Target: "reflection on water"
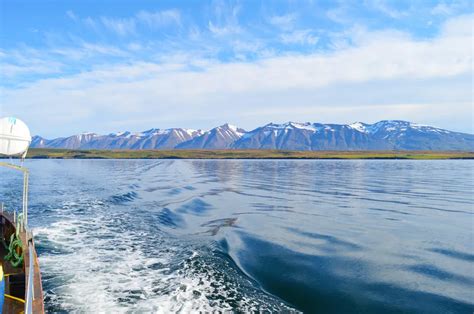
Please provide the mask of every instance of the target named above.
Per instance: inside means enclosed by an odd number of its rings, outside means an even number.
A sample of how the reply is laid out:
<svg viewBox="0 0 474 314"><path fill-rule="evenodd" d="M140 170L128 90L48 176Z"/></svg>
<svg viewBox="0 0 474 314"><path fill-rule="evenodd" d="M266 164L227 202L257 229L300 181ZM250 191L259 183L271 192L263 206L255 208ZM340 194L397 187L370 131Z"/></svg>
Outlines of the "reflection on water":
<svg viewBox="0 0 474 314"><path fill-rule="evenodd" d="M473 213L473 163L469 161L359 161L145 160L38 160L27 162L32 171L30 222L35 226L48 310L125 312L130 311L209 311L217 309L323 312L398 312L402 311L466 313L474 311L474 252L472 235ZM10 187L21 179L2 169L0 187L1 196L12 206L21 202Z"/></svg>

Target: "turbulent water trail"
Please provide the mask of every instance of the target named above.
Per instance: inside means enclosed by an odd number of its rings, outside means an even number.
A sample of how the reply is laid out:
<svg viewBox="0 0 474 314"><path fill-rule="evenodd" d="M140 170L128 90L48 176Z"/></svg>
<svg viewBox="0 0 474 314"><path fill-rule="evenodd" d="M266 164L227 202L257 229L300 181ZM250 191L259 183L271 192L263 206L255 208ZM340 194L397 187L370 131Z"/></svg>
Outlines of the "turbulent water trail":
<svg viewBox="0 0 474 314"><path fill-rule="evenodd" d="M63 214L63 218L47 227L36 229L37 241L43 273L47 307L49 311L76 310L88 312L102 311L118 313L127 311L168 313L180 311L184 312L240 309L244 311L261 309L274 310L290 309L280 301L262 292L257 285L242 273L228 256L212 240L196 241L195 235L177 238L162 230L163 218L137 209L131 212L125 207L113 211L109 203L97 200L84 200L80 202L67 202L59 209ZM112 196L110 201L114 204L131 201L129 196Z"/></svg>

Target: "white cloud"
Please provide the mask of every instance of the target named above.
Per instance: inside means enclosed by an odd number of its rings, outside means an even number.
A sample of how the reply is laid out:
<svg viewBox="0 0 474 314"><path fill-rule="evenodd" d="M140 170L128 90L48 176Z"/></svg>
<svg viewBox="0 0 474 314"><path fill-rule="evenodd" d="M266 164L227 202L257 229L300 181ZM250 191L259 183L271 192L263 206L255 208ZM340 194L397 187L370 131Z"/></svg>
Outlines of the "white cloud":
<svg viewBox="0 0 474 314"><path fill-rule="evenodd" d="M289 30L294 28L297 16L295 13L289 13L291 14L279 15L271 16L269 19L269 23L275 26L285 30Z"/></svg>
<svg viewBox="0 0 474 314"><path fill-rule="evenodd" d="M117 57L127 57L128 53L122 49L112 46L87 42L82 41L78 41L74 47L67 46L63 47L55 47L48 50L30 48L26 47L20 47L16 49L3 52L0 51L0 66L2 70L2 75L11 78L21 75L35 74L61 73L72 63L89 58L108 57L112 56Z"/></svg>
<svg viewBox="0 0 474 314"><path fill-rule="evenodd" d="M438 3L431 9L430 13L434 15L444 15L446 16L451 15L457 12L461 12L470 8L472 9L472 5L473 4L468 1L462 0L456 0L458 1L453 1L445 2L447 1L442 1Z"/></svg>
<svg viewBox="0 0 474 314"><path fill-rule="evenodd" d="M141 11L136 14L137 20L147 25L151 28L158 28L164 25L174 24L181 25L181 13L177 10L166 10L162 11L151 12L147 11Z"/></svg>
<svg viewBox="0 0 474 314"><path fill-rule="evenodd" d="M397 19L408 15L408 13L394 8L389 5L386 0L366 0L367 4L374 9L379 11L392 18Z"/></svg>
<svg viewBox="0 0 474 314"><path fill-rule="evenodd" d="M33 75L40 74L46 74L61 73L62 69L62 64L55 62L41 62L32 62L28 64L19 65L11 64L6 64L0 63L0 67L2 71L2 75L6 78L11 78L13 77L25 75L29 77Z"/></svg>
<svg viewBox="0 0 474 314"><path fill-rule="evenodd" d="M129 17L121 18L105 16L102 16L98 18L88 17L80 19L73 11L66 11L67 16L76 22L79 22L96 31L100 31L100 28L104 28L121 36L132 35L137 34L137 29L140 25L144 25L152 29L156 29L168 25L181 25L181 16L180 11L176 10L150 11L143 10Z"/></svg>
<svg viewBox="0 0 474 314"><path fill-rule="evenodd" d="M234 34L237 34L242 32L242 28L238 25L227 24L227 25L220 26L216 25L211 21L209 21L208 28L210 32L217 36L226 36Z"/></svg>
<svg viewBox="0 0 474 314"><path fill-rule="evenodd" d="M81 46L80 46L85 53L96 55L97 54L113 56L125 56L126 54L120 49L113 46L98 44L90 43L86 42L82 42Z"/></svg>
<svg viewBox="0 0 474 314"><path fill-rule="evenodd" d="M442 3L438 3L431 11L431 14L438 15L448 15L452 13L452 9L450 6L445 3L441 2Z"/></svg>
<svg viewBox="0 0 474 314"><path fill-rule="evenodd" d="M127 53L123 50L119 48L112 46L108 45L91 43L87 42L78 42L76 46L72 47L59 47L53 48L45 53L44 54L43 58L53 58L60 57L65 59L74 61L83 60L89 58L101 57L110 56L115 56L126 57Z"/></svg>
<svg viewBox="0 0 474 314"><path fill-rule="evenodd" d="M97 31L99 26L97 21L90 17L87 17L82 20L82 21L86 26Z"/></svg>
<svg viewBox="0 0 474 314"><path fill-rule="evenodd" d="M66 13L67 16L74 21L77 21L78 19L78 18L72 10L68 10Z"/></svg>
<svg viewBox="0 0 474 314"><path fill-rule="evenodd" d="M147 62L100 67L88 72L38 81L21 88L3 90L3 103L7 113L23 116L35 121L50 119L50 115L58 116L56 132L73 133L80 124L80 132L86 127L97 128L100 120L104 120L100 127L108 128L107 121L121 128L142 128L141 124L127 126L127 121L143 121L150 126L182 126L206 128L228 120L236 121L248 128L269 120L322 120L321 116L328 122L349 122L339 120L346 117L351 120L371 120L381 118L401 118L424 123L438 121L440 116L448 116L466 129L472 124L471 111L472 92L469 87L473 61L471 28L473 16L464 16L447 22L438 37L428 40L418 41L403 33L393 31L373 32L358 30L352 34L354 45L338 51L300 55L276 56L254 62L223 63L211 60L195 60L193 54L177 59L173 56L159 64ZM37 132L41 133L41 126L36 124ZM91 131L115 131L93 129Z"/></svg>
<svg viewBox="0 0 474 314"><path fill-rule="evenodd" d="M299 44L304 45L306 44L311 45L315 45L318 41L319 40L318 36L314 35L312 31L308 29L304 29L306 30L297 30L287 33L282 34L281 37L282 42L286 44Z"/></svg>
<svg viewBox="0 0 474 314"><path fill-rule="evenodd" d="M468 35L471 37L471 43L474 30L473 28L474 24L474 15L472 14L470 15L466 15L456 18L449 19L442 27L442 35L446 37L465 37L466 40ZM471 50L472 52L472 45Z"/></svg>
<svg viewBox="0 0 474 314"><path fill-rule="evenodd" d="M38 50L29 48L21 47L24 49L20 49L11 51L0 51L0 62L1 76L9 79L2 83L8 83L13 78L17 76L24 76L30 78L34 77L34 75L43 74L61 73L65 64L61 62L42 57Z"/></svg>
<svg viewBox="0 0 474 314"><path fill-rule="evenodd" d="M101 17L100 20L105 27L119 35L123 36L136 33L136 20L133 18L122 18L124 19L117 18Z"/></svg>
<svg viewBox="0 0 474 314"><path fill-rule="evenodd" d="M143 49L143 47L140 43L134 42L127 44L127 49L128 49L132 51L138 51L142 49Z"/></svg>
<svg viewBox="0 0 474 314"><path fill-rule="evenodd" d="M214 6L214 15L213 19L208 21L208 28L210 32L216 36L226 36L241 33L243 30L239 23L238 18L239 13L241 8L239 5L231 5L222 1L217 1Z"/></svg>

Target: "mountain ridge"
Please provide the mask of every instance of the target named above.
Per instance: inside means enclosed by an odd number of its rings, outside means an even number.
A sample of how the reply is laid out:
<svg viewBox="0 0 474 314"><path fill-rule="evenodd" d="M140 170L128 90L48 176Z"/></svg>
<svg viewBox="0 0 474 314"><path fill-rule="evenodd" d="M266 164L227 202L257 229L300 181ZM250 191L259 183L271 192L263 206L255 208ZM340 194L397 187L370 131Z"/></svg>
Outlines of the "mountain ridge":
<svg viewBox="0 0 474 314"><path fill-rule="evenodd" d="M451 150L474 151L474 135L465 133L451 131L401 120L383 120L372 124L357 122L349 124L329 124L306 122L269 123L249 131L229 124L225 124L206 131L182 128L172 128L164 129L154 128L142 132L134 133L127 131L102 135L88 132L70 136L51 139L46 139L40 136L33 136L31 148L95 149L224 149L269 149L310 151L327 150Z"/></svg>

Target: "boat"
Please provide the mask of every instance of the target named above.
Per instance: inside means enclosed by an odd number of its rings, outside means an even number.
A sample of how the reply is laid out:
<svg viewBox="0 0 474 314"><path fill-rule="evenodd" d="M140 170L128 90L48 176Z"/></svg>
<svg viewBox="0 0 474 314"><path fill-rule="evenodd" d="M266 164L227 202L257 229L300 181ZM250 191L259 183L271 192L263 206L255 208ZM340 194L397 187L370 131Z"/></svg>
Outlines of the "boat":
<svg viewBox="0 0 474 314"><path fill-rule="evenodd" d="M0 253L1 266L0 271L0 305L3 313L44 313L44 306L41 276L34 240L33 234L28 225L28 188L29 170L23 165L31 140L30 132L26 124L19 119L9 117L0 119L0 157L5 157L8 162L0 161L0 167L6 168L10 171L15 171L23 176L22 203L22 208L7 208L0 199Z"/></svg>

